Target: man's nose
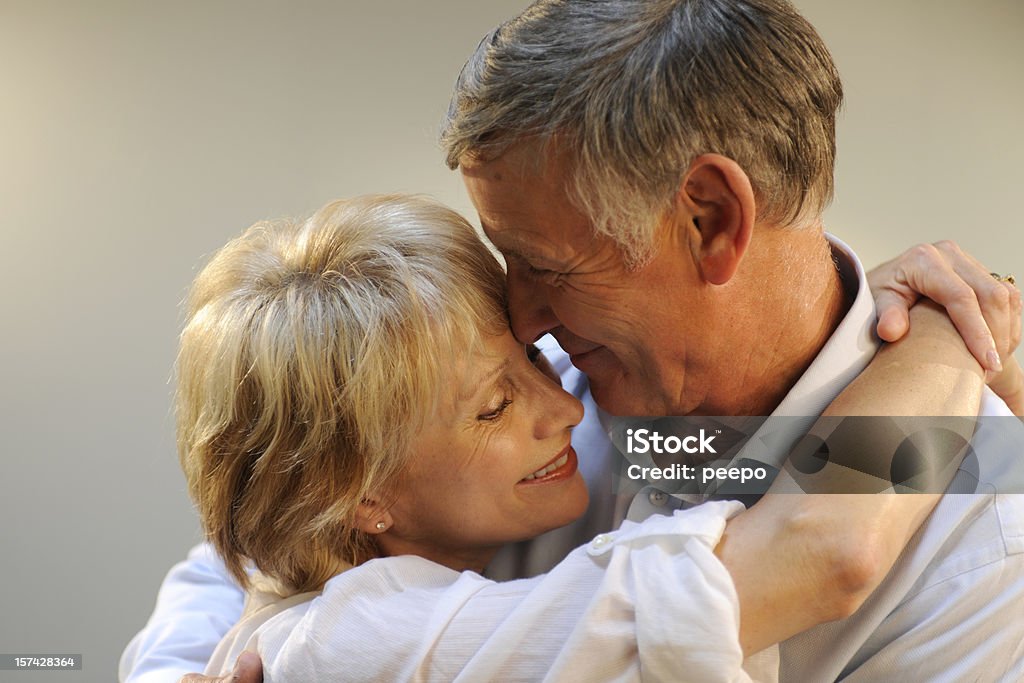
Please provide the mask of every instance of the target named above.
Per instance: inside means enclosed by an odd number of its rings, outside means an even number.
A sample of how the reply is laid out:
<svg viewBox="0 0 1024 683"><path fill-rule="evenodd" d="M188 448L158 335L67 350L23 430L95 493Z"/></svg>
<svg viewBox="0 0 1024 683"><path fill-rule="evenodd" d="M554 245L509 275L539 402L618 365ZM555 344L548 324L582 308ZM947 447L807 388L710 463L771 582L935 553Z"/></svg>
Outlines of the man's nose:
<svg viewBox="0 0 1024 683"><path fill-rule="evenodd" d="M550 287L527 276L523 271L523 267L510 259L507 270L506 279L510 323L514 336L522 343L532 343L560 324L550 305Z"/></svg>

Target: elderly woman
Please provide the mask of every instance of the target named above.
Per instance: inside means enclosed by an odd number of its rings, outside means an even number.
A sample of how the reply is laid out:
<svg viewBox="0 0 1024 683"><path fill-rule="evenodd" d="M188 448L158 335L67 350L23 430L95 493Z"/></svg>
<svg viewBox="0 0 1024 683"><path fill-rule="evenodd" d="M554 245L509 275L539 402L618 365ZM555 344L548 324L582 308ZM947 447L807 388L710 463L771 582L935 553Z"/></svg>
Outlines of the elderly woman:
<svg viewBox="0 0 1024 683"><path fill-rule="evenodd" d="M453 212L426 200L404 197L371 197L329 204L303 224L257 225L220 251L195 281L181 343L178 398L179 451L206 532L230 573L250 593L243 617L218 646L206 673L223 673L243 649L256 650L265 662L265 680L604 680L640 677L699 680L749 680L742 662L747 655L817 623L849 614L870 593L935 503L935 496L846 496L823 505L815 496L771 496L745 513L740 503L722 502L620 528L613 543L603 538L574 552L547 575L506 583L488 581L480 573L500 546L565 525L584 513L588 497L569 438L583 411L575 398L562 391L536 350L522 348L508 330L503 298L503 271L468 225ZM846 414L976 414L981 374L944 316L917 307L913 334L951 339L950 345L893 344L836 402ZM802 522L816 516L831 519L836 532L889 520L879 542L865 549L870 571L836 561L817 534L821 526ZM765 547L801 572L798 583L763 553ZM918 369L923 356L943 368L927 381ZM904 373L915 372L913 396L900 396ZM919 392L924 379L935 391Z"/></svg>

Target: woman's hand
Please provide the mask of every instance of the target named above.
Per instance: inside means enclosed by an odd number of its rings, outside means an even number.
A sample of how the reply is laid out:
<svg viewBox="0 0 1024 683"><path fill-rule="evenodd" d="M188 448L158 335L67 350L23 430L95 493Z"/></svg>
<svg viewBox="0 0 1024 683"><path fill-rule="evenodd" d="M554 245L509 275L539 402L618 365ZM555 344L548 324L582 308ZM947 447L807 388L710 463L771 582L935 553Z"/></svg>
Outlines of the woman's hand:
<svg viewBox="0 0 1024 683"><path fill-rule="evenodd" d="M222 677L209 677L196 673L187 675L180 679L178 683L262 683L263 679L262 668L262 661L254 652L243 651L239 656L231 673Z"/></svg>
<svg viewBox="0 0 1024 683"><path fill-rule="evenodd" d="M1020 396L1019 367L1004 379L994 380L1020 343L1022 301L1020 292L1014 284L993 278L990 270L950 241L914 246L894 259L875 268L868 273L868 282L875 297L879 318L877 330L879 337L886 341L896 341L905 335L909 327L908 311L920 297L926 297L943 306L972 353L989 373L988 379L996 392L1008 402L1013 396L1002 393L1006 386Z"/></svg>
<svg viewBox="0 0 1024 683"><path fill-rule="evenodd" d="M1015 357L1011 356L1003 364L1004 370L988 382L989 386L1007 405L1016 416L1024 416L1024 372Z"/></svg>

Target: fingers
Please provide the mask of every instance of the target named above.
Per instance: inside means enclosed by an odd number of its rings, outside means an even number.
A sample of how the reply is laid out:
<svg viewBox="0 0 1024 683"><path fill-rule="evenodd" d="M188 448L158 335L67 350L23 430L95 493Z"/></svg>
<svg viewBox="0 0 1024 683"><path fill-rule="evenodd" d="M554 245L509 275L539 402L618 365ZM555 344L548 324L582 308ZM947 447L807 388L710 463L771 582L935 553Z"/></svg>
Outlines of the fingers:
<svg viewBox="0 0 1024 683"><path fill-rule="evenodd" d="M895 342L902 338L909 329L909 310L920 297L916 291L907 284L900 263L902 256L877 267L867 274L869 285L875 298L876 308L878 315L878 324L876 330L880 338L889 342Z"/></svg>
<svg viewBox="0 0 1024 683"><path fill-rule="evenodd" d="M1000 396L1015 415L1024 416L1024 373L1014 356L1010 356L1004 364L1005 369L990 383L990 387L996 394Z"/></svg>
<svg viewBox="0 0 1024 683"><path fill-rule="evenodd" d="M263 679L262 670L262 662L257 654L245 650L239 655L234 668L229 675L221 677L210 677L195 673L186 675L180 679L178 683L262 683Z"/></svg>
<svg viewBox="0 0 1024 683"><path fill-rule="evenodd" d="M262 671L262 662L257 654L249 651L243 651L238 658L230 679L231 683L262 683L263 678Z"/></svg>
<svg viewBox="0 0 1024 683"><path fill-rule="evenodd" d="M940 242L934 245L918 245L906 253L910 260L903 267L906 282L910 287L943 306L971 352L985 369L997 372L1001 370L1001 363L993 332L1008 337L1008 319L995 298L995 280L975 261L966 255L953 242ZM983 304L990 312L987 318L983 311ZM997 329L990 330L990 319Z"/></svg>
<svg viewBox="0 0 1024 683"><path fill-rule="evenodd" d="M905 335L909 323L908 312L919 296L924 296L943 306L971 352L992 378L1002 370L1003 364L1020 344L1022 333L1022 293L1012 284L992 277L991 270L966 253L955 242L943 241L932 245L924 244L913 247L895 259L875 269L868 274L870 285L875 294L879 315L878 336L887 341L894 341Z"/></svg>
<svg viewBox="0 0 1024 683"><path fill-rule="evenodd" d="M1010 337L1008 348L1008 354L1012 354L1019 346L1021 341L1022 327L1022 313L1024 313L1024 299L1022 299L1021 291L1014 285L1007 282L1002 284L1008 288L1010 297L1011 318Z"/></svg>
<svg viewBox="0 0 1024 683"><path fill-rule="evenodd" d="M908 305L904 297L892 292L884 292L878 296L876 303L879 316L877 331L878 336L883 340L889 342L894 342L902 338L909 329Z"/></svg>
<svg viewBox="0 0 1024 683"><path fill-rule="evenodd" d="M995 279L987 268L970 255L965 253L952 241L937 242L935 247L944 254L956 274L960 276L973 290L986 324L989 328L999 360L1006 359L1016 347L1018 342L1013 341L1016 329L1020 328L1020 317L1013 300L1019 297L1019 293L1012 284ZM994 360L984 365L991 371L1000 369Z"/></svg>

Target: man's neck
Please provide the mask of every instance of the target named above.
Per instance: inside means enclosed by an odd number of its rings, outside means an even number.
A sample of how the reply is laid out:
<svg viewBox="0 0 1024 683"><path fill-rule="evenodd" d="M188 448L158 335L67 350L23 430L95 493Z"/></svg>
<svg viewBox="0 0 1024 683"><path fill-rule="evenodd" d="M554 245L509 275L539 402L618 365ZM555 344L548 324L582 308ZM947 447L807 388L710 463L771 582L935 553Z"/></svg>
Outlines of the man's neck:
<svg viewBox="0 0 1024 683"><path fill-rule="evenodd" d="M721 405L705 412L726 415L768 415L775 409L819 353L836 329L851 304L833 260L829 246L820 228L762 228L752 244L742 271L738 272L738 295L734 305L740 324L734 326L726 348L719 349L720 354L730 354L733 371L721 396ZM730 367L730 359L719 358L720 367Z"/></svg>

